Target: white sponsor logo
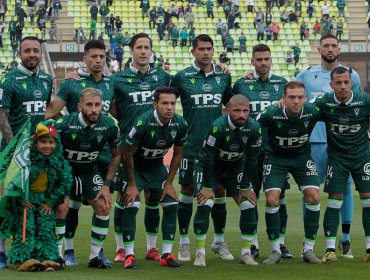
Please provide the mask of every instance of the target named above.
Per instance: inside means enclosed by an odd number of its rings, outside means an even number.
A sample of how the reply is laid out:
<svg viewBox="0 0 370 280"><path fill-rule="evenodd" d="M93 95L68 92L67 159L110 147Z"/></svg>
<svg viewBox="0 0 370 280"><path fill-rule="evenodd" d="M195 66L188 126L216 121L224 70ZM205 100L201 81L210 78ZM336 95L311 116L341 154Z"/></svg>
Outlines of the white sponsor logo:
<svg viewBox="0 0 370 280"><path fill-rule="evenodd" d="M214 136L210 135L208 138L207 143L209 146L213 147L215 145L216 139Z"/></svg>
<svg viewBox="0 0 370 280"><path fill-rule="evenodd" d="M239 183L243 182L242 181L243 175L243 173L239 173L237 177L238 184Z"/></svg>
<svg viewBox="0 0 370 280"><path fill-rule="evenodd" d="M32 113L40 111L45 111L46 107L46 101L27 101L22 103L24 104L22 105L26 106L26 109L27 113ZM43 110L40 110L41 109Z"/></svg>
<svg viewBox="0 0 370 280"><path fill-rule="evenodd" d="M300 146L306 142L307 142L308 138L308 134L306 134L300 137L284 137L276 136L276 138L279 142L279 146L291 146L299 144Z"/></svg>
<svg viewBox="0 0 370 280"><path fill-rule="evenodd" d="M152 101L153 96L151 91L140 91L138 92L133 92L129 93L129 96L132 96L133 100L134 103L141 102Z"/></svg>
<svg viewBox="0 0 370 280"><path fill-rule="evenodd" d="M364 166L364 172L368 175L370 176L370 163L366 163Z"/></svg>
<svg viewBox="0 0 370 280"><path fill-rule="evenodd" d="M220 150L219 157L224 160L237 160L241 158L243 156L244 152L245 151L239 152L231 152L225 151L221 149Z"/></svg>
<svg viewBox="0 0 370 280"><path fill-rule="evenodd" d="M344 124L329 123L331 127L331 130L332 132L341 134L349 132L351 133L355 133L359 131L361 129L361 125L359 124L350 125Z"/></svg>
<svg viewBox="0 0 370 280"><path fill-rule="evenodd" d="M220 104L221 102L222 97L221 94L195 94L190 96L192 97L190 98L194 99L194 104L197 105L201 105L199 104L206 105L211 101L213 101L213 104Z"/></svg>
<svg viewBox="0 0 370 280"><path fill-rule="evenodd" d="M103 181L101 177L102 176L96 175L93 177L93 183L97 185L101 186L103 185Z"/></svg>
<svg viewBox="0 0 370 280"><path fill-rule="evenodd" d="M68 149L64 150L67 154L67 158L72 161L93 161L97 159L99 155L99 151L95 151L90 153L88 152L76 151Z"/></svg>
<svg viewBox="0 0 370 280"><path fill-rule="evenodd" d="M130 138L133 138L134 134L135 136L136 131L137 130L133 127L130 132L129 135Z"/></svg>
<svg viewBox="0 0 370 280"><path fill-rule="evenodd" d="M317 175L317 172L316 167L314 162L310 160L308 160L306 164L306 165L309 170L310 171L306 172L307 177L308 176L313 175Z"/></svg>
<svg viewBox="0 0 370 280"><path fill-rule="evenodd" d="M143 152L143 156L150 158L159 158L163 156L168 152L169 148L165 149L151 149L143 147L142 146Z"/></svg>

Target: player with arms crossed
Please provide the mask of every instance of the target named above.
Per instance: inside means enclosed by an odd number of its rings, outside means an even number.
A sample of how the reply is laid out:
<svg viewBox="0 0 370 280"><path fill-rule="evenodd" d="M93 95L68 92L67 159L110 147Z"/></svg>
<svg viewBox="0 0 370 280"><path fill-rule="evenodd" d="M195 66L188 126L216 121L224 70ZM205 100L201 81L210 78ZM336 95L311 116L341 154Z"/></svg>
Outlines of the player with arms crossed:
<svg viewBox="0 0 370 280"><path fill-rule="evenodd" d="M111 201L109 187L113 180L120 161L119 144L119 130L118 125L115 119L102 113L102 102L101 91L93 88L86 88L81 93L78 108L79 112L75 112L65 116L57 121L55 126L60 132L65 157L71 165L75 183L71 190L70 196L73 201L85 201L93 207L94 211L94 215L92 220L91 239L91 249L89 259L88 267L105 268L110 267L98 256L100 252L107 234L109 226L109 212L111 208ZM103 180L98 168L98 158L106 142L109 145L112 156L106 176ZM67 215L67 225L69 220L70 215Z"/></svg>
<svg viewBox="0 0 370 280"><path fill-rule="evenodd" d="M177 209L178 199L173 184L173 180L180 165L185 140L187 131L187 124L183 117L175 114L176 101L178 94L175 88L169 87L160 87L155 91L153 105L155 110L151 110L138 117L134 125L126 139L125 145L122 151L122 155L124 166L124 171L121 198L120 204L125 205L123 210L122 223L123 237L126 255L125 268L138 268L134 253L134 247L136 227L136 215L140 206L139 196L141 191L145 189L149 194L147 198L149 202L160 203L163 209L162 230L163 239L162 248L162 254L160 260L160 266L178 267L181 266L172 254L172 247L176 231ZM174 144L174 152L168 173L163 163L163 157Z"/></svg>
<svg viewBox="0 0 370 280"><path fill-rule="evenodd" d="M222 116L214 121L204 143L204 149L198 154L194 164L195 190L198 202L198 206L194 219L194 230L196 242L196 257L194 263L195 266L206 266L205 255L205 246L206 236L209 225L209 215L214 204L213 200L215 192L219 189L226 190L227 196L233 197L239 206L241 212L240 217L240 226L242 243L241 262L248 265L257 265L252 256L250 250L251 242L256 231L257 225L255 210L256 198L251 181L252 176L255 180L256 172L256 164L260 145L262 141L261 130L258 123L249 116L249 101L244 95L234 95L229 101L227 105L228 114Z"/></svg>
<svg viewBox="0 0 370 280"><path fill-rule="evenodd" d="M212 63L214 51L212 38L205 34L200 34L193 40L192 51L195 60L191 66L177 73L171 81L171 85L179 89L184 116L189 125L188 137L184 147L184 154L180 169L180 175L179 182L181 185L181 189L179 198L178 219L180 235L180 247L178 257L179 261L190 261L190 242L188 236L189 226L192 214L194 189L193 180L193 165L196 154L202 149L202 144L207 132L204 128L210 126L214 120L221 116L222 110L222 104L226 105L231 96L231 79L230 75L224 73ZM212 250L221 255L223 259L233 260L233 257L229 251L224 240L224 230L226 223L226 203L225 192L215 194L216 198L216 202L212 210L212 216L214 224L215 234L215 239L212 245Z"/></svg>
<svg viewBox="0 0 370 280"><path fill-rule="evenodd" d="M233 94L244 94L250 100L250 117L255 118L270 105L278 102L283 97L284 86L288 81L284 78L273 74L271 71L272 60L270 48L267 45L259 44L253 47L251 63L255 67L254 71L248 71L246 76L237 80L233 86ZM287 212L285 194L285 190L289 188L289 174L281 192L279 201L280 227L280 249L282 254L282 258L293 258L293 256L284 244L288 217ZM254 185L255 189L254 190L258 201L260 192L262 185L263 162L265 157L265 151L264 147L267 141L267 131L263 130L263 140L258 159L257 169L258 179L258 183ZM259 246L257 237L257 233L252 241L251 250L252 256L256 259L259 255ZM258 223L258 212L256 206L257 221Z"/></svg>
<svg viewBox="0 0 370 280"><path fill-rule="evenodd" d="M364 257L364 261L370 261L370 173L369 169L370 163L370 156L367 131L369 127L370 105L370 95L359 91L352 91L351 73L346 67L337 67L332 70L330 84L335 93L326 94L315 99L315 104L321 111L326 128L328 148L328 166L324 191L329 194L328 202L324 217L324 231L326 242L326 252L322 260L325 263L331 263L336 261L335 248L336 235L339 224L339 212L342 206L348 176L351 175L355 183L356 189L359 193L362 207L362 221L365 233L366 245L366 253Z"/></svg>
<svg viewBox="0 0 370 280"><path fill-rule="evenodd" d="M321 115L319 111L313 104L305 103L306 97L303 83L298 81L291 81L285 85L283 99L285 103L285 108L280 108L276 105L272 105L259 115L257 118L262 127L268 128L268 140L266 148L267 154L264 162L263 171L263 186L266 197L266 207L265 212L266 230L272 251L270 255L263 263L266 264L276 264L281 262L280 240L279 233L280 226L279 209L279 199L280 193L284 185L285 179L288 172L293 176L304 196L306 203L306 209L304 217L304 246L302 254L302 261L309 263L321 264L321 261L313 254L313 249L319 224L320 208L319 181L315 164L310 155L310 146L308 139L316 123L320 118Z"/></svg>
<svg viewBox="0 0 370 280"><path fill-rule="evenodd" d="M305 86L308 102L317 97L333 91L330 85L331 80L330 75L333 68L344 65L339 64L338 59L340 52L339 42L336 36L329 34L321 37L320 41L320 45L318 49L321 57L321 64L309 67L298 74L295 79L303 82ZM352 180L348 179L344 194L344 198L341 210L342 230L342 236L338 246L342 252L342 256L348 258L353 258L350 245L350 230L353 214L353 206L354 206L352 190ZM318 174L320 179L320 183L323 183L326 174L328 158L327 153L327 138L324 123L320 122L316 126L309 140L310 140L312 151L312 157L316 163ZM357 89L361 85L358 73L354 70L350 68L351 73L352 89ZM303 200L303 210L305 202Z"/></svg>

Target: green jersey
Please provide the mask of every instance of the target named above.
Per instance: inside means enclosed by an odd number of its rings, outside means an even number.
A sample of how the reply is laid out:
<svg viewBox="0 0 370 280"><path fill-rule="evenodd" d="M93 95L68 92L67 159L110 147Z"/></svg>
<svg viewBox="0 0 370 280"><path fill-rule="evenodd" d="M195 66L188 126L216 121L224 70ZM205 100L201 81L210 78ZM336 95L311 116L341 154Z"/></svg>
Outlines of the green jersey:
<svg viewBox="0 0 370 280"><path fill-rule="evenodd" d="M345 104L339 102L335 97L334 93L326 94L315 99L315 104L321 111L326 128L328 148L328 153L337 154L343 157L352 158L360 157L368 153L369 146L368 143L368 136L367 132L369 127L370 105L370 95L359 91L352 92L352 98Z"/></svg>
<svg viewBox="0 0 370 280"><path fill-rule="evenodd" d="M256 165L260 145L262 141L261 136L261 129L258 123L250 117L247 122L243 127L237 128L232 122L229 115L223 115L214 121L204 143L203 156L203 173L204 181L210 183L211 186L216 186L216 178L217 172L225 172L226 169L232 170L240 168L243 163L243 157L246 157L246 170L249 171ZM242 188L245 188L249 187L249 176L245 174L244 185L242 183Z"/></svg>
<svg viewBox="0 0 370 280"><path fill-rule="evenodd" d="M282 97L284 92L284 87L287 82L285 78L278 76L274 75L270 73L270 75L267 81L262 81L256 74L251 80L243 78L238 79L235 83L233 87L233 94L240 94L244 95L249 99L250 103L250 116L254 119L263 111L272 104L276 104Z"/></svg>
<svg viewBox="0 0 370 280"><path fill-rule="evenodd" d="M181 146L185 142L187 131L187 124L183 117L175 114L167 126L164 126L159 119L156 110L152 110L139 116L126 139L126 144L139 147L134 156L135 166L150 168L154 166L163 165L163 157L168 152L172 145L177 146Z"/></svg>
<svg viewBox="0 0 370 280"><path fill-rule="evenodd" d="M112 148L116 147L119 143L119 128L116 120L111 116L102 114L96 124L89 126L87 124L82 117L82 113L74 112L58 120L55 124L56 129L60 131L61 140L63 145L64 156L69 162L72 167L74 175L88 173L98 168L98 158L105 144L108 143L109 147Z"/></svg>
<svg viewBox="0 0 370 280"><path fill-rule="evenodd" d="M157 87L169 85L170 79L170 75L160 68L150 68L147 73L143 74L132 66L132 63L129 68L123 72L119 72L113 76L114 86L114 91L116 100L117 114L117 118L122 136L122 143L124 143L124 139L126 138L129 131L134 124L135 119L139 117L142 114L153 109L153 93Z"/></svg>
<svg viewBox="0 0 370 280"><path fill-rule="evenodd" d="M86 88L94 88L100 91L102 96L102 113L108 113L110 106L111 101L114 97L113 90L113 83L109 77L103 77L100 81L96 81L94 77L90 74L80 69L78 71L79 79L68 79L63 82L58 89L57 96L66 102L66 107L69 113L76 112L78 111L77 107L80 97L81 92Z"/></svg>
<svg viewBox="0 0 370 280"><path fill-rule="evenodd" d="M308 141L310 135L317 121L319 121L321 117L321 111L313 104L305 103L301 113L298 117L289 117L286 115L285 108L280 108L275 105L271 105L256 118L262 127L267 127L268 131L268 140L266 149L269 153L286 156L295 156L298 154L303 154L310 151L310 145Z"/></svg>
<svg viewBox="0 0 370 280"><path fill-rule="evenodd" d="M193 65L177 73L171 81L171 85L179 89L184 116L189 125L188 137L185 146L195 148L201 148L207 132L204 128L209 127L215 119L221 116L222 112L222 104L226 105L231 96L231 78L229 74L225 74L219 69L214 67L212 73L205 73L201 70L193 62Z"/></svg>
<svg viewBox="0 0 370 280"><path fill-rule="evenodd" d="M252 80L241 78L236 81L233 87L233 94L241 94L245 96L249 99L250 103L250 116L254 119L263 111L272 104L276 104L282 97L284 92L284 87L287 82L285 78L270 73L268 80L262 81L259 76L255 75ZM268 140L267 130L264 128L263 135L263 143L261 149L262 153L266 144Z"/></svg>
<svg viewBox="0 0 370 280"><path fill-rule="evenodd" d="M53 84L52 78L40 69L35 73L27 69L20 63L17 68L7 74L1 79L0 86L0 108L9 109L9 115L8 120L13 133L16 134L21 127L26 121L29 115L32 119L32 125L31 132L35 130L37 124L45 119L46 104L50 102Z"/></svg>

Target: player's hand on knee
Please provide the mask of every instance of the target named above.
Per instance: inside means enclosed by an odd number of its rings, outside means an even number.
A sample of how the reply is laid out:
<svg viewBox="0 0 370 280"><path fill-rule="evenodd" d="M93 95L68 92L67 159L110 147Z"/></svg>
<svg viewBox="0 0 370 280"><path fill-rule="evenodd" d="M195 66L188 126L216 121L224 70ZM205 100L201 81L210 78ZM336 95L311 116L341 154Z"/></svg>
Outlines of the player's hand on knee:
<svg viewBox="0 0 370 280"><path fill-rule="evenodd" d="M254 191L252 190L254 189L249 189L247 190L242 190L240 191L241 201L245 200L245 199L247 200L254 205L256 205L256 195Z"/></svg>
<svg viewBox="0 0 370 280"><path fill-rule="evenodd" d="M127 206L134 203L136 199L139 195L138 189L137 189L136 185L128 185L125 192L124 205Z"/></svg>
<svg viewBox="0 0 370 280"><path fill-rule="evenodd" d="M95 202L96 201L101 197L103 197L105 204L106 208L110 210L112 206L112 203L110 193L109 187L105 186L102 186L102 187L98 193L95 198Z"/></svg>
<svg viewBox="0 0 370 280"><path fill-rule="evenodd" d="M167 181L164 185L162 195L160 199L160 201L162 201L166 195L172 198L178 202L179 202L179 200L176 192L174 188L172 183L167 183Z"/></svg>
<svg viewBox="0 0 370 280"><path fill-rule="evenodd" d="M212 189L203 187L203 188L197 195L197 201L200 206L202 206L210 199L214 200L215 196L215 195Z"/></svg>

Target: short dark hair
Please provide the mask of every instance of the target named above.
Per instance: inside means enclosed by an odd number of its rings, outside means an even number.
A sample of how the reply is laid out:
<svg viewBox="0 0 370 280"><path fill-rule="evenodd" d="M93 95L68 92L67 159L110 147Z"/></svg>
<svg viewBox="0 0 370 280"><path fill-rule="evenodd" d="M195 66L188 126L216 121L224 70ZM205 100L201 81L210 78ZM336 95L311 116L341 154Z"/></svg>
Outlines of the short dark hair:
<svg viewBox="0 0 370 280"><path fill-rule="evenodd" d="M173 87L166 86L162 86L157 88L154 93L154 101L157 102L159 101L161 93L162 94L172 94L176 96L176 100L178 98L179 94L179 90Z"/></svg>
<svg viewBox="0 0 370 280"><path fill-rule="evenodd" d="M258 44L253 47L252 56L253 56L255 52L263 52L267 51L271 53L271 51L269 47L270 46L268 46L264 44Z"/></svg>
<svg viewBox="0 0 370 280"><path fill-rule="evenodd" d="M350 70L345 67L341 66L337 67L333 69L332 70L330 74L331 81L333 81L333 76L336 74L343 74L347 72L348 72L350 78L351 78L351 74Z"/></svg>
<svg viewBox="0 0 370 280"><path fill-rule="evenodd" d="M96 40L91 40L87 42L84 47L84 53L86 53L91 49L101 49L105 51L106 49L106 48L105 44L100 41Z"/></svg>
<svg viewBox="0 0 370 280"><path fill-rule="evenodd" d="M302 81L296 80L291 80L293 81L289 81L286 85L285 83L284 90L284 95L286 95L287 91L287 89L301 88L305 89L304 83Z"/></svg>
<svg viewBox="0 0 370 280"><path fill-rule="evenodd" d="M20 50L21 50L21 46L24 41L29 40L33 41L37 41L40 45L41 47L41 43L42 43L40 39L34 36L25 36L27 37L23 37L20 42L19 49Z"/></svg>
<svg viewBox="0 0 370 280"><path fill-rule="evenodd" d="M337 37L335 35L331 34L327 34L325 35L324 35L321 37L319 43L320 41L320 45L321 45L323 40L330 38L334 39L338 42L339 42Z"/></svg>
<svg viewBox="0 0 370 280"><path fill-rule="evenodd" d="M205 34L201 34L197 36L196 36L193 41L192 44L192 48L195 49L198 47L199 41L204 42L210 42L213 48L214 44L214 43L212 39L209 35Z"/></svg>
<svg viewBox="0 0 370 280"><path fill-rule="evenodd" d="M151 50L153 46L152 40L149 36L148 34L144 33L138 33L132 36L128 45L131 50L133 49L135 45L137 40L141 38L145 38L149 39L150 43Z"/></svg>

